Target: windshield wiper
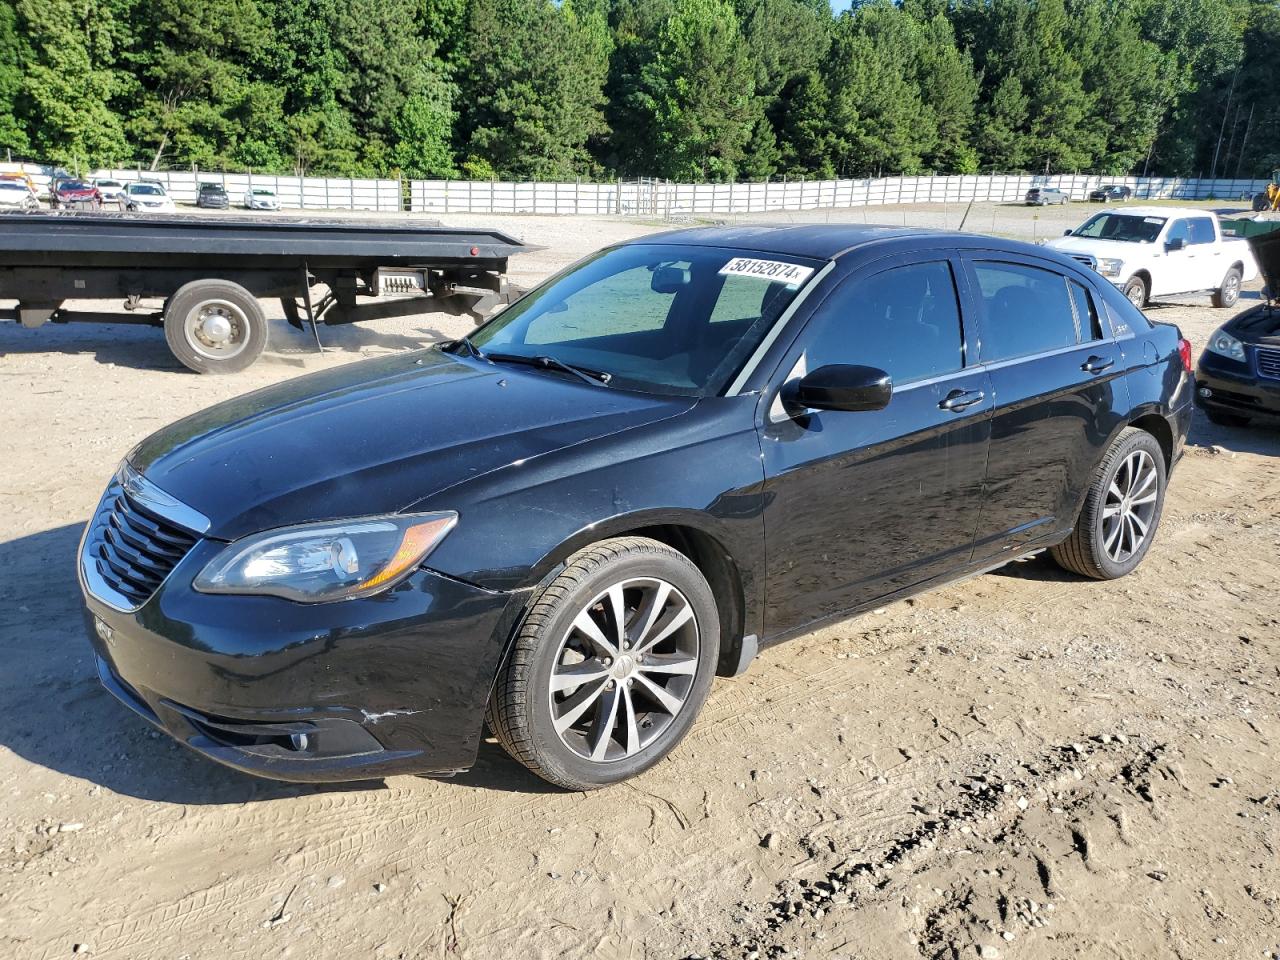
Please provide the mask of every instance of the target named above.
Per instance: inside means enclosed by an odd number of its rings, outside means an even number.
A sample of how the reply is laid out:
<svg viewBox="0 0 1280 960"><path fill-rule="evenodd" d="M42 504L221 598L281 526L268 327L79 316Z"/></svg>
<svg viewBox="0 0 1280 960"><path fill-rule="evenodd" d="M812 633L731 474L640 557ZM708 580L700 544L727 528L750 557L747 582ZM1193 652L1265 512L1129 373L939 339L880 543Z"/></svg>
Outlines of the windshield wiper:
<svg viewBox="0 0 1280 960"><path fill-rule="evenodd" d="M460 346L464 347L470 356L477 360L486 361L490 358L476 346L469 336L464 336L453 341L446 345L451 352Z"/></svg>
<svg viewBox="0 0 1280 960"><path fill-rule="evenodd" d="M525 364L546 369L554 369L568 373L594 386L607 384L613 379L610 373L572 365L548 355L528 356L515 354L489 353L483 357L491 362L504 362Z"/></svg>

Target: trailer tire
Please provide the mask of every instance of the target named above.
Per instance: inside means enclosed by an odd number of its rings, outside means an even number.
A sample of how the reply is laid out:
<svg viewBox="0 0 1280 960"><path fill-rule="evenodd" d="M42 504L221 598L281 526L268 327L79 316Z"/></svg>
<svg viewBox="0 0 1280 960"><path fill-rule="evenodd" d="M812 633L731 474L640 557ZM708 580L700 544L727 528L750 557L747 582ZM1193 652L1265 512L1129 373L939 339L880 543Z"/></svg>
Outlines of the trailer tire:
<svg viewBox="0 0 1280 960"><path fill-rule="evenodd" d="M256 298L241 286L230 281L209 279L193 281L182 286L165 305L164 322L166 340L172 352L181 363L199 373L222 374L239 372L252 364L262 352L267 342L266 319Z"/></svg>

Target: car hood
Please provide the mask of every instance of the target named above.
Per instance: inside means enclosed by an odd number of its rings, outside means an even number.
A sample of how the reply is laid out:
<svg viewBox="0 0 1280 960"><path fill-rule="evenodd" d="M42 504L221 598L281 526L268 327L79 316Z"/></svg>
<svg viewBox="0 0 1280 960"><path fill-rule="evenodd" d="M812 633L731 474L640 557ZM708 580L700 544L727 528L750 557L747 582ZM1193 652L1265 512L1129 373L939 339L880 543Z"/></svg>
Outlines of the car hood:
<svg viewBox="0 0 1280 960"><path fill-rule="evenodd" d="M299 378L222 403L174 423L144 440L129 456L132 465L163 490L210 519L209 536L226 539L293 523L399 512L450 487L537 456L676 415L693 407L694 399L642 395L562 378L559 374L457 358L433 349L347 365Z"/></svg>
<svg viewBox="0 0 1280 960"><path fill-rule="evenodd" d="M1073 236L1062 236L1046 242L1047 247L1069 254L1073 252L1087 253L1099 256L1124 260L1141 254L1150 249L1151 245L1142 243Z"/></svg>
<svg viewBox="0 0 1280 960"><path fill-rule="evenodd" d="M1280 230L1275 230L1269 233L1249 237L1247 241L1253 253L1258 266L1267 286L1269 294L1273 300L1280 294Z"/></svg>

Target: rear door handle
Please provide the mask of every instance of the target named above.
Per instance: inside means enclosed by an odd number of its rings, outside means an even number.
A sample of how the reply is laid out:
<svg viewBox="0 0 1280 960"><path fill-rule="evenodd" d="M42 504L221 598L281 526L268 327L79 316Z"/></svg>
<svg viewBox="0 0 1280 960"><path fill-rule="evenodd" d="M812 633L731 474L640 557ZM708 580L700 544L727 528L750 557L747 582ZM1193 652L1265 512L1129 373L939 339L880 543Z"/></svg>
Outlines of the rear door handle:
<svg viewBox="0 0 1280 960"><path fill-rule="evenodd" d="M953 412L959 412L982 401L986 395L981 391L968 391L956 389L952 391L939 404L939 408L945 410Z"/></svg>
<svg viewBox="0 0 1280 960"><path fill-rule="evenodd" d="M1110 368L1114 363L1114 359L1096 356L1090 356L1081 367L1083 371L1091 373L1100 373Z"/></svg>

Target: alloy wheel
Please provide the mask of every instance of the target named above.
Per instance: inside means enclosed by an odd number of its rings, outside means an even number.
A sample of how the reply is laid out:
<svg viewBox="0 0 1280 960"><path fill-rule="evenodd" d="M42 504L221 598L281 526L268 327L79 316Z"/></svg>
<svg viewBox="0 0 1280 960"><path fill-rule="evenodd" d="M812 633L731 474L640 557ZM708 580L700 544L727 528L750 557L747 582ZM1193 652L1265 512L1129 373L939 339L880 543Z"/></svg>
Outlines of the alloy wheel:
<svg viewBox="0 0 1280 960"><path fill-rule="evenodd" d="M566 747L582 758L605 763L633 757L659 738L685 706L697 675L700 637L693 606L675 586L655 577L625 579L600 593L578 613L559 644L549 682L549 699L554 730Z"/></svg>
<svg viewBox="0 0 1280 960"><path fill-rule="evenodd" d="M1153 457L1146 450L1135 450L1126 457L1113 476L1107 490L1102 512L1102 544L1107 556L1116 563L1123 563L1138 552L1148 537L1158 502L1159 475Z"/></svg>

